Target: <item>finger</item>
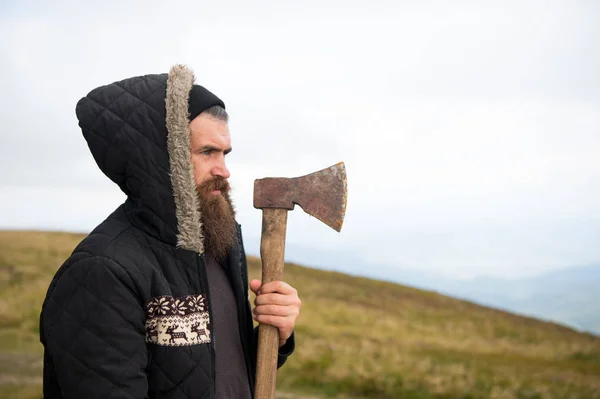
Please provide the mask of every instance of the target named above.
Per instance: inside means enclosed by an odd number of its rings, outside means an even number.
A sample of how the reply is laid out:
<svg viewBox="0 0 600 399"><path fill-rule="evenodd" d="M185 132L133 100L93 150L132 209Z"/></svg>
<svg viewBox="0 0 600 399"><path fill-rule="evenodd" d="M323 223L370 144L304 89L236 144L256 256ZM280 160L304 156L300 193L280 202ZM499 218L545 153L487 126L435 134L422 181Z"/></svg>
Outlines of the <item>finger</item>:
<svg viewBox="0 0 600 399"><path fill-rule="evenodd" d="M290 328L289 326L293 324L293 318L289 317L278 316L272 315L264 315L255 315L254 318L257 322L264 324L268 324L277 327L280 331L280 337L282 332L285 334Z"/></svg>
<svg viewBox="0 0 600 399"><path fill-rule="evenodd" d="M286 283L282 281L272 281L262 285L260 288L260 294L274 293L274 292L286 295L295 294L297 295L297 291L293 287Z"/></svg>
<svg viewBox="0 0 600 399"><path fill-rule="evenodd" d="M285 317L298 315L298 309L292 306L265 305L261 305L263 306L258 306L253 309L253 313L256 315L269 315L280 316Z"/></svg>
<svg viewBox="0 0 600 399"><path fill-rule="evenodd" d="M255 297L254 303L256 306L265 305L279 305L283 306L298 305L298 307L301 303L300 300L297 296L293 295L284 295L277 293L273 293L269 294L262 294Z"/></svg>
<svg viewBox="0 0 600 399"><path fill-rule="evenodd" d="M257 293L261 286L261 281L254 279L250 281L250 289L257 295L258 295Z"/></svg>

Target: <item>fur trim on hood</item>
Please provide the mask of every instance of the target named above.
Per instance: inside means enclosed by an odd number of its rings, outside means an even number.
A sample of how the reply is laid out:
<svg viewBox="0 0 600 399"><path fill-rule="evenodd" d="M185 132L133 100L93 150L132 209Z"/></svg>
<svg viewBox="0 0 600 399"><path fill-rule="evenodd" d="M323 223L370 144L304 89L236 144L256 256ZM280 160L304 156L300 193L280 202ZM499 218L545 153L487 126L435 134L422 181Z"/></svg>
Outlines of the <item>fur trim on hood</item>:
<svg viewBox="0 0 600 399"><path fill-rule="evenodd" d="M168 75L166 95L166 123L168 134L167 141L170 161L171 181L175 203L178 228L177 237L177 246L200 253L204 252L202 229L198 200L196 192L193 166L190 159L191 149L191 143L188 113L189 94L194 82L194 75L192 71L181 65L175 65L170 71Z"/></svg>

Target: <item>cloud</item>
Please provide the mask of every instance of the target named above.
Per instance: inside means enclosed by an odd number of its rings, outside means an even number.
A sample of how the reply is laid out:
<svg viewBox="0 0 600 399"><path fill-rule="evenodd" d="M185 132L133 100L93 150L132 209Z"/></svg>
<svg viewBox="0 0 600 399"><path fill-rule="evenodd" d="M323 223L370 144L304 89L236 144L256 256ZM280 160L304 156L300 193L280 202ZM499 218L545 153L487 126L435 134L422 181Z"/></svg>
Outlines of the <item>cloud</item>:
<svg viewBox="0 0 600 399"><path fill-rule="evenodd" d="M122 200L122 194L97 169L76 123L75 102L96 86L135 75L167 71L174 62L192 65L199 81L224 99L230 112L234 152L228 156L239 219L248 238L256 239L260 231L260 212L252 207L253 179L268 176L298 176L344 161L348 171L348 213L341 235L297 211L290 215L289 242L318 250L351 251L361 258L398 266L444 271L459 274L508 274L600 259L600 255L589 239L596 235L600 211L600 164L598 160L600 109L600 54L595 50L600 7L592 2L543 2L539 1L463 4L440 2L301 2L226 2L204 5L197 2L58 2L5 3L1 18L0 33L6 40L0 42L0 84L5 88L0 99L0 225L91 229Z"/></svg>

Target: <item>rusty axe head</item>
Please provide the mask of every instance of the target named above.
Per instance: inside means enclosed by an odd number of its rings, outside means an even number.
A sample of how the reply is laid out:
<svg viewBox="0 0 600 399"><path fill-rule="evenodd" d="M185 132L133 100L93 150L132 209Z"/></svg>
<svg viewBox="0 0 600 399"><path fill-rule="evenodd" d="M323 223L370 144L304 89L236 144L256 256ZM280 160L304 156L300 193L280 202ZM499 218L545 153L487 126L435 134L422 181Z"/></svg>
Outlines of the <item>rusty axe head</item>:
<svg viewBox="0 0 600 399"><path fill-rule="evenodd" d="M254 207L258 209L273 208L292 210L297 203L307 213L317 218L327 225L339 232L342 226L345 214L347 195L347 185L345 163L341 162L328 168L301 177L291 178L265 178L255 180L254 189Z"/></svg>

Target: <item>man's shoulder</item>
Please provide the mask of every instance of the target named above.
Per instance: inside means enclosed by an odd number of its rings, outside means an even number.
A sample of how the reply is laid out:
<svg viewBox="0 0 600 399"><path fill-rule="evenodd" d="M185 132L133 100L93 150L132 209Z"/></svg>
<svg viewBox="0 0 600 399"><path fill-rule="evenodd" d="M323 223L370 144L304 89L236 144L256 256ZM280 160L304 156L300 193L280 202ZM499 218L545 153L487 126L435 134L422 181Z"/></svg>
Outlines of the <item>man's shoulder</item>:
<svg viewBox="0 0 600 399"><path fill-rule="evenodd" d="M130 247L136 247L139 239L133 230L133 226L129 222L116 218L108 218L99 225L86 236L75 248L70 258L79 258L87 256L92 257L102 257L112 259L116 253L115 248L119 247L123 248Z"/></svg>
<svg viewBox="0 0 600 399"><path fill-rule="evenodd" d="M131 225L115 219L107 219L99 225L85 237L79 243L57 271L53 280L57 280L66 272L70 269L85 267L90 264L96 264L100 267L104 267L108 265L113 265L118 266L118 261L114 256L114 251L110 249L114 247L120 243L132 241L131 236L132 234L127 231L131 229Z"/></svg>
<svg viewBox="0 0 600 399"><path fill-rule="evenodd" d="M147 245L142 234L130 223L123 219L108 218L87 235L77 246L56 272L51 282L46 296L51 297L55 287L59 286L70 288L81 285L91 276L100 280L104 278L108 280L115 278L127 285L133 286L141 283L147 279L149 265L143 249ZM103 284L99 280L97 284Z"/></svg>
<svg viewBox="0 0 600 399"><path fill-rule="evenodd" d="M123 269L130 274L147 273L147 269L156 267L154 251L159 250L154 238L132 225L128 220L109 218L98 226L80 242L71 255L70 259L75 261L84 258L93 258L101 262L108 262Z"/></svg>

